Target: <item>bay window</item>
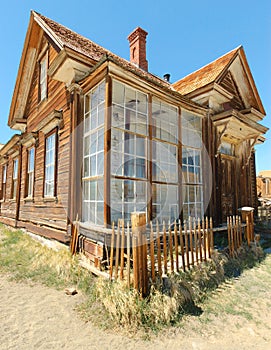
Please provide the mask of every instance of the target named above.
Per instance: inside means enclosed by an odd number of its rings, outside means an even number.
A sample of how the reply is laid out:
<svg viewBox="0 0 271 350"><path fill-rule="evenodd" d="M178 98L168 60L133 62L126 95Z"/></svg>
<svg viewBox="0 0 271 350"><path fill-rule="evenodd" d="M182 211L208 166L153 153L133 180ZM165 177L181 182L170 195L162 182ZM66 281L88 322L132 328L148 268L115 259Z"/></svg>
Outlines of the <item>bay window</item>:
<svg viewBox="0 0 271 350"><path fill-rule="evenodd" d="M130 220L130 214L134 211L147 211L147 191L148 183L147 174L148 170L147 166L148 138L148 95L118 81L114 80L113 85L112 110L111 147L111 220L116 222L119 219Z"/></svg>
<svg viewBox="0 0 271 350"><path fill-rule="evenodd" d="M84 119L83 142L83 174L82 179L83 187L82 210L82 218L83 222L88 222L102 225L104 221L104 181L103 177L104 171L104 130L105 86L105 82L103 81L95 87L88 93L84 97Z"/></svg>
<svg viewBox="0 0 271 350"><path fill-rule="evenodd" d="M182 110L182 145L183 143L182 152L182 171L183 183L182 187L183 193L183 218L187 220L189 216L197 218L201 218L204 214L203 205L203 195L202 170L202 127L201 118L187 111Z"/></svg>

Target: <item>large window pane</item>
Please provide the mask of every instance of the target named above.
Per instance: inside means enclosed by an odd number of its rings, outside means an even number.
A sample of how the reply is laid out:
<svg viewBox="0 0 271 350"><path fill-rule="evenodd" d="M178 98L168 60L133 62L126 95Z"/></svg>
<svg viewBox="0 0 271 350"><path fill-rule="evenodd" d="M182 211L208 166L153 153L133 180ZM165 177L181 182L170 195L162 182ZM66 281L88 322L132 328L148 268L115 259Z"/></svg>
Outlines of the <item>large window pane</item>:
<svg viewBox="0 0 271 350"><path fill-rule="evenodd" d="M174 106L161 101L153 97L152 108L153 130L153 137L177 144L178 142L178 108Z"/></svg>
<svg viewBox="0 0 271 350"><path fill-rule="evenodd" d="M104 218L103 213L104 209L104 191L103 184L104 180L102 176L104 173L104 122L105 90L105 82L103 81L91 90L84 98L84 125L83 162L83 175L82 179L83 185L82 214L82 221L92 223L99 225L103 224Z"/></svg>
<svg viewBox="0 0 271 350"><path fill-rule="evenodd" d="M183 188L183 218L187 220L189 216L199 218L203 217L203 194L202 173L201 169L202 165L201 155L202 149L202 135L201 118L188 111L182 110L182 162Z"/></svg>
<svg viewBox="0 0 271 350"><path fill-rule="evenodd" d="M148 104L147 95L127 85L114 80L113 83L113 99L112 126L115 127L132 131L139 134L148 135L148 130L147 126L148 124Z"/></svg>

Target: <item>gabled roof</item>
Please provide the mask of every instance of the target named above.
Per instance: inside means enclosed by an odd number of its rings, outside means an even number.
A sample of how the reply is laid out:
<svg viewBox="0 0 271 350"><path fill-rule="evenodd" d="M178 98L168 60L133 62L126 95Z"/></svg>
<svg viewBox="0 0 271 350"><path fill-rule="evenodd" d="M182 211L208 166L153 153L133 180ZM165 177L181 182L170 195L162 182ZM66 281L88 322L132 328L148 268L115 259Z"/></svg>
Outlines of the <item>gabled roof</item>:
<svg viewBox="0 0 271 350"><path fill-rule="evenodd" d="M219 84L229 70L235 70L238 65L239 72L236 76L236 84L239 80L239 87L241 91L243 87L247 91L244 86L245 83L250 91L249 98L250 102L254 102L246 108L254 107L264 115L266 114L259 95L252 75L249 67L243 47L240 46L220 57L214 61L208 64L196 71L179 80L172 85L177 91L186 96L192 98L192 95L204 88L212 88L215 83Z"/></svg>
<svg viewBox="0 0 271 350"><path fill-rule="evenodd" d="M217 59L194 72L181 79L173 84L173 86L176 90L185 95L195 90L205 86L216 81L216 80L225 69L232 61L236 55L240 47L238 47Z"/></svg>
<svg viewBox="0 0 271 350"><path fill-rule="evenodd" d="M155 83L161 84L165 87L170 87L170 83L159 77L136 66L130 62L122 58L85 37L58 23L34 11L32 11L35 20L52 39L56 42L60 49L62 49L66 47L72 50L89 58L94 61L98 62L106 55L110 57L115 61L116 61L124 67L135 72L139 74L143 77L146 77L150 79Z"/></svg>
<svg viewBox="0 0 271 350"><path fill-rule="evenodd" d="M17 129L20 127L23 131L26 120L24 115L30 88L31 79L34 73L35 63L39 54L38 49L44 33L48 39L57 51L58 55L51 64L52 72L58 69L58 64L62 64L62 55L65 59L66 55L79 64L84 65L84 73L78 78L77 82L87 77L90 72L101 63L107 60L113 62L124 69L129 71L144 79L157 87L161 88L182 100L190 105L202 109L199 105L180 94L174 89L170 83L161 78L138 67L106 49L87 38L52 20L34 11L31 11L30 20L26 36L12 100L10 110L8 125Z"/></svg>
<svg viewBox="0 0 271 350"><path fill-rule="evenodd" d="M12 127L15 125L24 124L24 114L30 87L30 82L34 72L34 63L37 59L39 43L44 32L59 53L69 50L73 52L83 61L85 65L91 67L101 60L105 55L110 57L125 69L129 70L151 82L167 89L171 89L171 85L163 79L143 70L126 60L114 54L108 50L90 40L60 24L34 11L31 11L30 20L26 36L18 73L10 109L8 125Z"/></svg>

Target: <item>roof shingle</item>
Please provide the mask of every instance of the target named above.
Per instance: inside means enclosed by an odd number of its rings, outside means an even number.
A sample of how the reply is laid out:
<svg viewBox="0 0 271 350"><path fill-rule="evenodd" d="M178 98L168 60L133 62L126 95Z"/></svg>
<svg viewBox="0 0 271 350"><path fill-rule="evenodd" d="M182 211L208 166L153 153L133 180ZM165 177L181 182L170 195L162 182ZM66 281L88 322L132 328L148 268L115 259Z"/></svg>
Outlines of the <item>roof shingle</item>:
<svg viewBox="0 0 271 350"><path fill-rule="evenodd" d="M207 85L215 81L226 67L231 61L240 48L238 47L205 66L174 83L173 86L177 91L184 95L185 95L191 92Z"/></svg>

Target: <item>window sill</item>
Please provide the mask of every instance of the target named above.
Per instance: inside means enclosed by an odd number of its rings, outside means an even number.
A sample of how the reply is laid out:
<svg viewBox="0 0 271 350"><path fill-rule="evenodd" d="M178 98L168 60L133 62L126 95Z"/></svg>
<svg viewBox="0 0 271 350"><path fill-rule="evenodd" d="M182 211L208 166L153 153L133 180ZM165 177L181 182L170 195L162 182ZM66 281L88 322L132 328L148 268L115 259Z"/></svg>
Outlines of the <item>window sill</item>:
<svg viewBox="0 0 271 350"><path fill-rule="evenodd" d="M44 197L43 200L43 202L56 202L57 203L58 202L58 198L56 197Z"/></svg>
<svg viewBox="0 0 271 350"><path fill-rule="evenodd" d="M34 202L34 198L32 197L25 197L24 200L25 204L27 202Z"/></svg>

